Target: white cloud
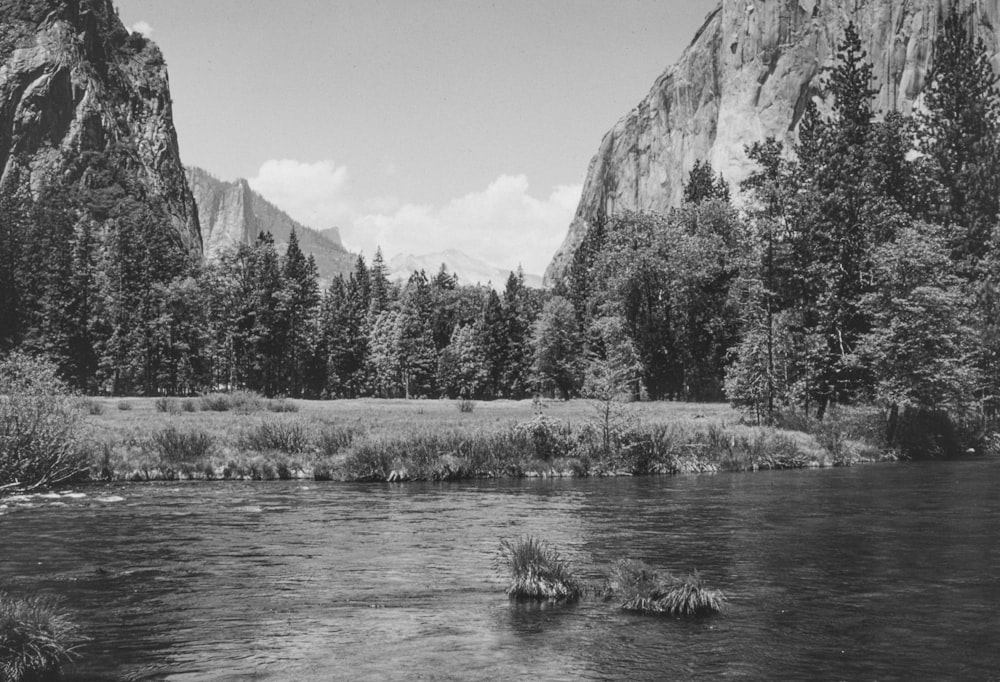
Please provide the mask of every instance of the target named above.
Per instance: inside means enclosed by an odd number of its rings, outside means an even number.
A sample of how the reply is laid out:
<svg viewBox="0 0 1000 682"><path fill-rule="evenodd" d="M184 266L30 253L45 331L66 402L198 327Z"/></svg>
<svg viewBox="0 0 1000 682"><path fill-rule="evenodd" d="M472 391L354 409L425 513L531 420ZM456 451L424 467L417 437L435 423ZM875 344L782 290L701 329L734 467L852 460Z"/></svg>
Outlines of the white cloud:
<svg viewBox="0 0 1000 682"><path fill-rule="evenodd" d="M484 190L453 199L441 206L406 204L389 213L372 213L359 216L345 232L347 242L362 245L367 253L373 253L375 245L380 245L387 257L401 253L425 254L450 249L458 249L500 267L513 268L520 264L528 272L541 274L562 241L580 198L580 185L556 187L546 198L540 199L530 196L528 180L524 175L502 175Z"/></svg>
<svg viewBox="0 0 1000 682"><path fill-rule="evenodd" d="M513 268L520 264L528 273L541 274L562 242L580 197L581 185L555 187L547 197L537 198L530 193L528 179L523 175L502 175L485 188L448 201L442 205L402 203L392 197L375 197L362 200L351 196L350 177L347 168L328 161L309 163L286 159L266 161L249 181L252 188L305 225L318 229L339 226L345 245L354 250L361 250L369 259L379 245L387 259L399 254L427 254L452 249L463 251L498 267Z"/></svg>
<svg viewBox="0 0 1000 682"><path fill-rule="evenodd" d="M130 27L130 32L137 32L148 38L150 38L155 29L146 21L138 21Z"/></svg>
<svg viewBox="0 0 1000 682"><path fill-rule="evenodd" d="M260 168L256 176L248 180L251 187L298 221L310 227L320 230L335 226L342 226L350 222L354 214L348 195L349 175L346 166L338 166L332 161L325 160L313 163L285 159L266 161Z"/></svg>

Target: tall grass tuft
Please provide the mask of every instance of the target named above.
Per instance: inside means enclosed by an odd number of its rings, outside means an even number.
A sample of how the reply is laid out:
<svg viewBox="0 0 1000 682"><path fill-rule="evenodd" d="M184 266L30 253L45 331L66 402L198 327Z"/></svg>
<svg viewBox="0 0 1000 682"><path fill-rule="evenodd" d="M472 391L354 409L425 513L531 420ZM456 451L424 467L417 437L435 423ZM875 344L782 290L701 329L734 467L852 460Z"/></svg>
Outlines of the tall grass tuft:
<svg viewBox="0 0 1000 682"><path fill-rule="evenodd" d="M509 583L505 591L510 598L520 600L574 601L582 595L582 587L558 552L543 541L529 536L516 541L500 540L495 566L498 571L507 572Z"/></svg>
<svg viewBox="0 0 1000 682"><path fill-rule="evenodd" d="M213 440L211 436L203 432L197 431L184 432L172 426L152 434L152 444L162 460L172 465L197 463L203 461L211 453L213 446Z"/></svg>
<svg viewBox="0 0 1000 682"><path fill-rule="evenodd" d="M701 616L714 614L722 610L726 600L722 591L705 588L697 571L690 575L679 577L657 571L643 562L624 558L614 564L606 577L604 594L609 599L616 598L622 600L622 609L633 611L680 616Z"/></svg>
<svg viewBox="0 0 1000 682"><path fill-rule="evenodd" d="M84 640L77 627L54 598L37 595L17 597L5 592L0 592L0 679L14 682L57 679L62 668L77 656L77 650Z"/></svg>
<svg viewBox="0 0 1000 682"><path fill-rule="evenodd" d="M475 403L472 399L463 398L456 403L457 410L462 413L472 413L475 408Z"/></svg>
<svg viewBox="0 0 1000 682"><path fill-rule="evenodd" d="M353 428L340 426L331 424L323 427L318 434L317 443L317 448L320 454L327 457L337 455L350 446L354 439L356 431Z"/></svg>
<svg viewBox="0 0 1000 682"><path fill-rule="evenodd" d="M271 419L262 422L243 434L240 440L240 444L243 448L260 452L276 451L291 454L300 454L308 451L311 446L309 432L303 423L299 421L287 421L275 419Z"/></svg>

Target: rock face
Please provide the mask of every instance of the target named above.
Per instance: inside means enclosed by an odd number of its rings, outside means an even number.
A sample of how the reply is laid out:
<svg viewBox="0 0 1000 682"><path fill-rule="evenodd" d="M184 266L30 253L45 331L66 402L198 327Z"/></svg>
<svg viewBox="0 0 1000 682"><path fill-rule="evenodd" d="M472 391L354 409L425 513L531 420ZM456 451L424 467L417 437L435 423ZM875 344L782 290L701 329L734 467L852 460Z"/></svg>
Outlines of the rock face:
<svg viewBox="0 0 1000 682"><path fill-rule="evenodd" d="M560 280L589 225L598 217L626 210L662 211L679 204L685 178L696 160L707 160L735 188L752 168L744 153L744 145L772 136L791 144L804 106L815 95L816 79L825 65L831 65L848 21L854 21L873 67L878 110L910 112L922 91L931 62L934 37L951 0L725 0L709 16L677 64L664 71L645 98L605 135L589 167L578 209L565 240L546 272L547 285ZM1000 0L963 0L959 3L976 33L996 56L1000 23Z"/></svg>
<svg viewBox="0 0 1000 682"><path fill-rule="evenodd" d="M186 176L197 204L205 255L209 259L217 258L222 252L241 243L250 244L263 232L271 232L280 251L286 246L290 233L294 228L303 252L315 258L321 280L329 280L339 274L347 274L355 268L356 256L343 248L337 228L326 229L321 233L300 224L251 189L244 178L229 183L218 179L200 168L187 167Z"/></svg>
<svg viewBox="0 0 1000 682"><path fill-rule="evenodd" d="M130 182L129 192L144 201L155 201L163 206L181 247L196 255L202 250L197 210L184 177L172 115L166 66L158 47L138 34L129 34L120 21L110 0L0 0L0 192L37 197L49 183L75 173L72 181L86 181L80 165L87 152L110 152Z"/></svg>

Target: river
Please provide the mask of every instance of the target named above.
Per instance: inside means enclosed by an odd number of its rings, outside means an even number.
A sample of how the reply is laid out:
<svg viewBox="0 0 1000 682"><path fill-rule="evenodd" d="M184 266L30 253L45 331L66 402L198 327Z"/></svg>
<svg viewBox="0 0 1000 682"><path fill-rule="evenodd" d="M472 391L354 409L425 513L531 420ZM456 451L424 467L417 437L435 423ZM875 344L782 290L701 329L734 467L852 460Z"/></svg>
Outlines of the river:
<svg viewBox="0 0 1000 682"><path fill-rule="evenodd" d="M143 484L83 487L72 494L8 501L0 511L0 586L58 593L92 639L69 680L597 680L726 679L1000 680L1000 459L859 466L848 469L663 477L351 485L307 482ZM676 573L698 568L705 583L726 593L729 607L717 616L688 620L629 614L592 596L572 606L510 603L492 566L500 538L539 535L558 548L579 576L598 585L604 568L619 557L633 557Z"/></svg>

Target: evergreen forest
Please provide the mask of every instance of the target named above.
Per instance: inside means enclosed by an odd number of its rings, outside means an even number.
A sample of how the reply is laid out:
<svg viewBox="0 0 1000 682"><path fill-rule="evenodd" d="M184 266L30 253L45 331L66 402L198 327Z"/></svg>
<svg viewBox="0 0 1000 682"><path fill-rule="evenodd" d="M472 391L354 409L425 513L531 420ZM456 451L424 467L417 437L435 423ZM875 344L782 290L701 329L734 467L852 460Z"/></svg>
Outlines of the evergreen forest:
<svg viewBox="0 0 1000 682"><path fill-rule="evenodd" d="M293 236L282 254L267 233L210 263L187 254L165 226L163 209L139 199L112 152L86 155L39 197L3 196L0 205L0 355L18 350L47 357L57 365L63 378L82 393L122 395L184 395L228 389L310 398L379 397L525 398L534 395L733 402L759 423L771 423L781 411L800 410L820 418L834 405L875 404L891 418L910 406L961 415L992 415L1000 382L1000 94L986 48L972 38L954 7L943 24L921 104L913 115L875 110L872 69L853 24L845 29L836 56L798 120L798 137L791 149L772 138L746 147L756 169L737 188L743 200L736 206L730 185L707 163L698 162L687 177L683 205L664 214L626 213L602 216L590 227L562 280L546 291L527 288L520 273L511 274L503 291L461 283L443 267L436 273L415 272L406 283L390 282L380 251L321 290L315 264Z"/></svg>

